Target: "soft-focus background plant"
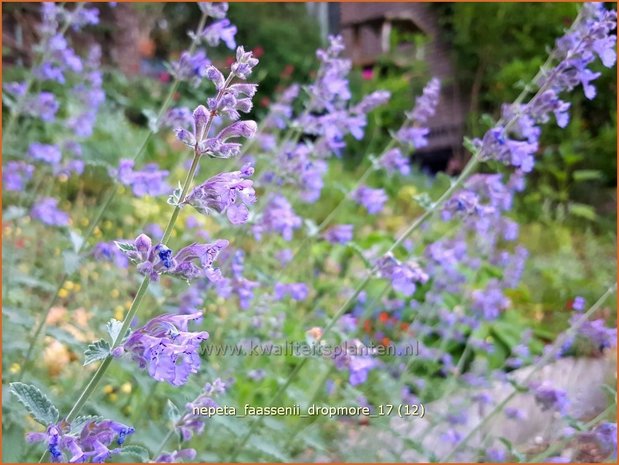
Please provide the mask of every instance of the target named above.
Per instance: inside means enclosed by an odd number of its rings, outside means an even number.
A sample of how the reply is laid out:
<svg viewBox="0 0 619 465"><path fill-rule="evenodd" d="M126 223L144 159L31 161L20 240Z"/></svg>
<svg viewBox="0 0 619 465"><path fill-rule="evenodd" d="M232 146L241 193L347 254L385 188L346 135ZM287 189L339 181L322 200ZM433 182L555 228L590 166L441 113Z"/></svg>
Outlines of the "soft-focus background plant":
<svg viewBox="0 0 619 465"><path fill-rule="evenodd" d="M190 160L173 133L174 123L153 126L174 78L169 67L192 42L186 32L196 29L200 13L194 3L138 4L93 4L99 19L65 34L79 56L87 57L96 42L102 44L101 68L105 100L99 103L91 130L75 136L84 123L74 85L80 85L86 71L67 73L66 82L33 80L31 93L52 92L60 105L55 124L22 115L3 141L3 436L5 461L38 460L44 449L24 442L24 434L38 428L17 403L9 401L8 382L23 381L44 389L62 413L69 410L93 365L83 366L84 345L100 338L109 318L124 319L141 278L114 250L96 245L134 237L142 230L159 237L170 210L166 196L182 180ZM569 327L578 297L592 305L616 279L616 73L598 64L597 97L589 101L579 89L569 95L571 117L569 127L544 126L535 168L508 216L520 226L519 242L529 253L520 283L505 293L511 302L498 318L481 325L476 333L464 333L479 343L475 348L440 327L450 318L435 319L437 331L422 341L440 358L409 364L386 357L363 384L351 384L346 373L316 359L286 390L277 405L320 403L327 405L362 405L399 404L413 398L426 404L451 393L454 363L466 373L480 366L507 373L530 362ZM176 244L223 236L246 255L243 276L260 284L246 309L235 296L206 287L191 296L185 284L162 281L150 287L138 323L164 312L177 313L183 305L205 312L198 327L209 332L212 346L252 340L267 343L307 340L310 329L323 326L352 292L373 251L383 250L411 220L424 212L424 199L438 199L464 165L467 156L460 150L443 169L436 170L415 154L409 175L372 172L364 184L385 190L389 203L379 215L370 215L354 201L339 204L390 140L433 75L422 55L383 53L372 68L357 66L349 74L353 103L376 90L390 90L391 101L370 113L363 140L347 136L341 155L330 159L319 201L308 205L299 201L294 186L280 186L304 221L291 242L269 233L257 241L250 226L231 227L216 216L200 216L187 206L171 239ZM456 72L451 82L469 97L464 134L480 138L500 116L501 104L513 101L540 68L555 41L576 18L578 4L463 4L429 5L441 27L442 38L449 43ZM151 454L179 449L177 436L161 445L171 427L171 409L180 408L197 396L205 383L221 379L227 386L215 399L219 405L265 405L300 361L295 357L238 357L211 355L204 358L200 373L180 389L156 382L128 361L114 363L88 405L87 412L116 420L137 429L129 443L143 446ZM251 114L260 127L290 84L310 85L319 70L315 50L326 45L325 28L304 4L232 4L227 16L237 29L235 40L261 60L253 79L260 84ZM205 420L207 430L183 445L197 450L197 460L290 460L302 458L380 459L348 452L349 430L364 432L359 419L265 417L254 433L251 420L221 416ZM422 285L412 301L399 305L380 280L374 280L358 302L353 329L338 324L332 342L355 337L366 343L400 342L417 336L406 331L416 320L416 302L429 290ZM40 37L40 7L35 4L4 4L3 83L24 82L37 58L36 44ZM160 195L136 195L135 187L121 186L82 248L82 241L114 183L109 174L124 159L132 158L144 143L139 168L150 162L169 172ZM69 140L79 141L81 168L66 166L54 172L36 169L20 189L7 189L6 173L28 158L33 141L61 144L64 156L70 152ZM355 241L338 247L325 240L305 239L336 208L337 214L331 224L353 224ZM171 96L170 107L195 108L214 93L211 83L182 82ZM423 256L423 245L454 234L456 226L434 220L414 238L409 251ZM70 218L61 228L45 223L52 206L39 215L30 207L41 197L51 197ZM487 263L476 272L466 272L467 288L473 291L502 276L501 265ZM503 443L503 455L477 452L479 461L529 460L545 450L515 450ZM274 300L268 297L275 283L306 283L309 295ZM120 27L138 34L140 62L122 56ZM563 355L572 357L609 358L609 348L574 344ZM257 176L272 168L259 138L243 149L255 158ZM203 160L199 174L204 179L226 168L238 171L242 162ZM206 47L209 60L221 67L230 66L233 46ZM24 364L34 332L51 301L51 309L29 362ZM3 90L3 124L10 127L11 109L20 101ZM610 327L617 325L613 296L598 315ZM262 208L280 185L261 185L256 208ZM389 38L421 45L427 38L419 32ZM614 405L615 381L609 372L607 405ZM453 313L471 303L452 296L449 304ZM279 262L302 246L302 251L286 269ZM507 171L503 166L487 165L482 172ZM585 428L577 419L568 419L565 427ZM122 458L144 459L141 448ZM231 254L221 265L229 278ZM249 432L251 438L242 450L235 449ZM616 421L610 414L600 420Z"/></svg>

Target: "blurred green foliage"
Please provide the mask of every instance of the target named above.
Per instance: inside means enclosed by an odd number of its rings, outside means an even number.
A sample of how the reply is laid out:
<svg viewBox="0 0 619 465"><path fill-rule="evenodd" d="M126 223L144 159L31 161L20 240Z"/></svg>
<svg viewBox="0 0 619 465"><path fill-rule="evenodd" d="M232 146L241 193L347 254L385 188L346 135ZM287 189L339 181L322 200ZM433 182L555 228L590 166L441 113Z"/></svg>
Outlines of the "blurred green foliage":
<svg viewBox="0 0 619 465"><path fill-rule="evenodd" d="M496 120L501 104L511 102L538 71L545 56L541 48L552 49L555 39L575 20L580 3L501 3L491 4L463 3L434 5L440 14L446 40L453 44L458 73L457 78L463 89L470 89L469 135L480 136L486 128L482 116L488 113ZM616 71L603 69L599 64L596 71L603 71L601 76L595 83L599 95L592 101L587 100L580 89L569 96L571 120L566 131L548 123L544 128L537 165L529 183L532 187L519 201L519 213L527 220L540 218L548 222L570 221L572 225L598 223L598 230L615 226L616 143Z"/></svg>

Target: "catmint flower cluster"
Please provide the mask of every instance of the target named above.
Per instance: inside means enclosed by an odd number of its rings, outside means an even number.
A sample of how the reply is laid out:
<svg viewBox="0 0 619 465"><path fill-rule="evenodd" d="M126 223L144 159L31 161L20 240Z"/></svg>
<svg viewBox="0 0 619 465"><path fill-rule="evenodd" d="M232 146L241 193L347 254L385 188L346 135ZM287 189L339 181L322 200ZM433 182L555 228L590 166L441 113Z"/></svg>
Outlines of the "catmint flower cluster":
<svg viewBox="0 0 619 465"><path fill-rule="evenodd" d="M218 174L193 189L187 196L184 202L192 206L201 213L207 215L211 212L215 212L221 214L225 213L232 224L237 225L247 222L249 215L248 205L254 204L256 200L255 192L252 186L253 182L247 178L253 174L254 170L251 165L247 164L238 171Z"/></svg>
<svg viewBox="0 0 619 465"><path fill-rule="evenodd" d="M401 262L394 257L390 255L384 257L379 261L378 266L381 276L391 281L393 289L408 297L413 295L418 285L426 283L429 279L428 275L415 261Z"/></svg>
<svg viewBox="0 0 619 465"><path fill-rule="evenodd" d="M288 200L282 195L274 195L268 202L260 219L253 227L253 232L256 239L259 240L264 232L274 232L280 234L284 240L288 241L292 240L294 231L302 226L302 220L294 211Z"/></svg>
<svg viewBox="0 0 619 465"><path fill-rule="evenodd" d="M202 2L197 4L203 13L216 20L205 26L202 30L195 32L190 32L189 35L195 44L205 43L212 47L217 47L222 41L227 48L233 50L236 46L235 36L237 32L237 28L226 17L228 6L226 2L214 3ZM207 75L211 62L204 49L199 49L194 52L186 51L182 52L178 60L170 64L171 73L180 81L190 81L196 88Z"/></svg>
<svg viewBox="0 0 619 465"><path fill-rule="evenodd" d="M349 374L349 382L351 386L356 386L367 381L368 375L371 370L377 367L377 362L372 356L376 350L365 346L361 341L355 339L347 342L338 347L334 354L333 359L335 366L338 370L347 370Z"/></svg>
<svg viewBox="0 0 619 465"><path fill-rule="evenodd" d="M175 254L169 248L162 244L153 245L150 237L142 233L132 242L117 241L116 244L120 251L132 261L137 264L137 270L142 274L148 276L152 281L157 281L162 274L178 277L188 281L200 278L207 278L211 281L221 280L221 272L213 266L219 254L228 244L228 240L218 240L209 244L192 244L181 249Z"/></svg>
<svg viewBox="0 0 619 465"><path fill-rule="evenodd" d="M259 283L248 279L243 275L244 269L245 253L241 250L237 250L234 254L231 265L231 278L224 277L214 283L217 294L221 297L228 298L234 294L238 297L239 305L240 309L248 309L254 297L254 290L259 287Z"/></svg>
<svg viewBox="0 0 619 465"><path fill-rule="evenodd" d="M602 4L589 3L584 5L581 19L567 34L557 41L557 58L559 62L551 69L546 71L538 83L542 87L539 93L526 105L507 106L503 107L504 119L509 121L509 125L500 125L488 130L484 137L473 142L481 160L495 159L526 173L532 171L534 164L534 156L538 149L540 132L537 125L548 122L552 113L559 127L565 127L569 120L569 104L561 100L559 96L563 91L570 91L580 84L583 88L585 96L590 99L595 98L595 88L591 82L599 77L600 73L593 72L589 68L597 56L605 67L612 67L616 61L616 36L612 34L616 27L616 11L606 10Z"/></svg>
<svg viewBox="0 0 619 465"><path fill-rule="evenodd" d="M135 161L127 159L120 159L118 170L111 170L110 176L117 178L120 183L131 188L134 195L138 197L147 196L157 196L165 194L169 192L170 188L166 181L169 172L165 170L159 170L158 165L154 163L150 163L146 165L140 170L134 170Z"/></svg>
<svg viewBox="0 0 619 465"><path fill-rule="evenodd" d="M68 226L70 218L69 214L63 211L58 208L58 200L51 197L44 197L36 201L32 208L31 213L32 218L50 226Z"/></svg>
<svg viewBox="0 0 619 465"><path fill-rule="evenodd" d="M172 315L166 314L155 317L142 327L133 331L123 344L113 351L114 357L119 357L126 353L143 369L147 369L150 376L159 381L165 381L172 385L177 386L185 384L191 373L197 373L200 367L200 358L199 351L201 343L209 337L206 331L192 332L188 331L188 322L201 318L202 313L198 312L190 315Z"/></svg>
<svg viewBox="0 0 619 465"><path fill-rule="evenodd" d="M31 179L34 172L34 166L21 161L9 161L3 171L3 188L9 191L22 191L30 179Z"/></svg>
<svg viewBox="0 0 619 465"><path fill-rule="evenodd" d="M380 212L389 198L383 189L375 189L362 185L353 194L352 198L366 209L369 214L376 214Z"/></svg>
<svg viewBox="0 0 619 465"><path fill-rule="evenodd" d="M324 238L329 242L333 244L345 244L352 241L353 237L354 225L350 224L344 224L340 225L336 225L332 227L324 233Z"/></svg>
<svg viewBox="0 0 619 465"><path fill-rule="evenodd" d="M134 433L134 428L125 425L111 420L93 420L85 423L80 431L76 432L65 422L50 425L45 432L39 433L33 432L27 434L26 438L29 443L45 442L52 462L62 462L81 463L85 462L98 463L103 463L113 455L122 451L121 447L128 436Z"/></svg>
<svg viewBox="0 0 619 465"><path fill-rule="evenodd" d="M536 385L532 387L535 400L539 405L542 410L553 410L558 412L563 415L567 414L567 409L569 405L569 400L565 391L561 389L554 388L548 383L541 383L543 384Z"/></svg>
<svg viewBox="0 0 619 465"><path fill-rule="evenodd" d="M192 401L186 404L186 412L177 423L176 427L181 435L182 441L189 441L194 435L198 435L203 432L205 425L203 418L193 413L195 409L214 407L218 406L217 402L213 399L225 393L226 389L228 388L227 383L218 378L211 383L206 383L202 392Z"/></svg>

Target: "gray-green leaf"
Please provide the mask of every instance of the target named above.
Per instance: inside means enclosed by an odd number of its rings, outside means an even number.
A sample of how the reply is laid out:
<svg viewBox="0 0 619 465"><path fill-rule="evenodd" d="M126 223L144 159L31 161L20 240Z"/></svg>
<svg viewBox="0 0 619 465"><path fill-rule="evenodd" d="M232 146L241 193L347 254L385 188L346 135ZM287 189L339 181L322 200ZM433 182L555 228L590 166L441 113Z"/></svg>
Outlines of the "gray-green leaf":
<svg viewBox="0 0 619 465"><path fill-rule="evenodd" d="M85 356L84 366L96 361L106 358L110 353L110 346L108 342L102 339L101 339L89 344L84 354Z"/></svg>
<svg viewBox="0 0 619 465"><path fill-rule="evenodd" d="M23 405L33 418L35 420L45 426L56 423L58 420L59 414L58 410L50 400L37 387L19 382L10 383L10 392L17 397L18 401Z"/></svg>
<svg viewBox="0 0 619 465"><path fill-rule="evenodd" d="M177 406L169 399L168 398L167 405L167 413L168 419L173 423L171 424L176 424L180 418L180 412Z"/></svg>
<svg viewBox="0 0 619 465"><path fill-rule="evenodd" d="M110 336L112 344L113 345L118 337L121 329L122 327L122 322L115 319L111 319L106 325L107 331Z"/></svg>
<svg viewBox="0 0 619 465"><path fill-rule="evenodd" d="M68 250L64 252L63 251L64 267L65 271L69 276L79 269L80 261L80 257L77 253L73 251Z"/></svg>

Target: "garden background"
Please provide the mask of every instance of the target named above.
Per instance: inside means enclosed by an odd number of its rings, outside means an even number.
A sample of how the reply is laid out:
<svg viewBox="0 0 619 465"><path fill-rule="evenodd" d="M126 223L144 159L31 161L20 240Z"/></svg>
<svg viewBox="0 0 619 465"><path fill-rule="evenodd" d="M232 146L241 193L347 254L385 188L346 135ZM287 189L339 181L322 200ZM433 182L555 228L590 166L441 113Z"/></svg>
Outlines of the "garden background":
<svg viewBox="0 0 619 465"><path fill-rule="evenodd" d="M364 368L354 371L351 362L293 356L232 356L202 351L199 371L180 387L156 381L127 356L113 362L82 411L135 428L112 460L355 460L419 460L528 461L563 455L573 460L612 461L612 452L591 432L604 421L615 422L616 272L616 70L594 62L596 97L590 100L579 87L562 98L571 105L568 127L546 124L525 189L514 194L504 216L516 231L517 240L483 239L480 226L462 227L467 219L438 212L394 251L402 264L411 257L431 276L417 277L412 289L385 286L387 273L372 278L360 293L354 289L409 223L424 215L465 169L475 138L482 138L501 117L502 104L514 101L544 64L556 41L576 19L581 3L365 5L231 3L223 16L209 16L206 25L228 20L216 38L187 35L200 28L201 10L195 3L88 3L62 32L82 65L72 70L65 56L45 71L41 66L46 23L38 3L3 4L3 461L38 460L46 447L25 442L26 432L43 430L14 399L8 383L21 382L38 387L64 416L109 350L84 367L84 348L103 337L108 320L125 320L143 278L112 241L132 241L143 231L157 243L173 208L167 198L189 170L191 154L172 129L191 120L191 111L215 95L215 88L202 71L206 59L223 71L235 63L235 45L242 45L260 61L247 81L259 84L252 106L241 117L257 121L258 135L244 144L240 156L254 161L256 200L242 225L229 224L224 211L201 215L186 204L169 238L173 252L190 243L227 239L230 243L218 260L226 286L202 278L195 287L163 277L148 287L133 331L160 313L205 313L189 330L209 332L203 346L300 343L421 344L421 356L360 357ZM282 167L281 150L291 141L319 147L323 135L289 123L305 111L303 97L321 75L316 49L328 47L328 35L341 33L353 66L335 95L356 103L374 91L390 91L390 101L369 111L359 138L354 130L337 140L338 148L300 185ZM467 436L499 402L502 382L531 397L538 386L521 384L508 376L535 365L567 333L570 340L539 382L583 383L569 410L529 406L526 415L500 420L500 438ZM410 418L399 425L394 418L324 417L201 418L182 431L186 404L201 394L204 405L302 405L348 406L425 405L428 420ZM380 169L380 158L433 77L441 77L440 103L430 122L429 143L405 154L411 169ZM196 184L222 171L241 170L242 161L202 158ZM468 249L448 248L456 263L449 270L431 248L463 233ZM595 304L594 334L569 334L575 317ZM60 106L53 111L43 101L27 102L9 84L26 82L30 95L52 94ZM148 172L146 177L123 183L123 161L139 153L142 157L126 173ZM478 172L510 174L513 169L494 159L480 166ZM300 97L288 107L285 90L301 83ZM590 411L579 409L590 394L598 402ZM504 285L513 266L520 267L513 285ZM532 423L547 422L541 431L525 433ZM382 191L356 195L361 184ZM371 441L384 433L385 452ZM488 252L488 242L503 244Z"/></svg>

